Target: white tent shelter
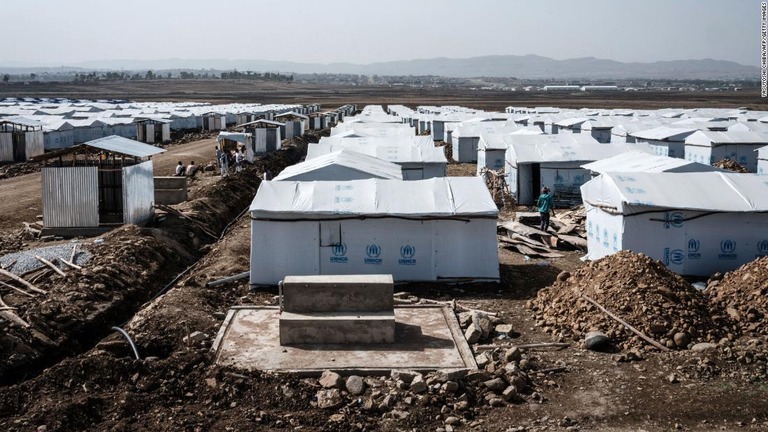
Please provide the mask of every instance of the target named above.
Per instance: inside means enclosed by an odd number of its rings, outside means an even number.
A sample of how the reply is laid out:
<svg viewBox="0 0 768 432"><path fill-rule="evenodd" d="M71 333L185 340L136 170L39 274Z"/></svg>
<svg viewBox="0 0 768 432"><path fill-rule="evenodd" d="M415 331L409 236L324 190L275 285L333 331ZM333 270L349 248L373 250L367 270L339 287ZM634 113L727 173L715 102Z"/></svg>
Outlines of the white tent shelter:
<svg viewBox="0 0 768 432"><path fill-rule="evenodd" d="M590 178L588 171L580 166L586 163L611 157L624 152L640 145L628 144L599 143L590 135L569 133L554 135L510 135L502 136L508 147L506 154L506 172L510 193L515 196L519 205L532 205L543 186L549 187L554 193L556 203L569 205L579 203L581 199L579 187Z"/></svg>
<svg viewBox="0 0 768 432"><path fill-rule="evenodd" d="M581 166L590 171L592 176L596 176L606 172L674 172L678 173L685 172L702 172L721 171L713 166L676 158L651 154L640 151L628 151L618 155L586 164Z"/></svg>
<svg viewBox="0 0 768 432"><path fill-rule="evenodd" d="M252 227L250 282L256 285L275 285L287 275L364 274L392 274L397 281L427 281L453 279L497 280L499 276L496 233L497 208L482 180L475 177L452 177L411 182L373 179L366 180L310 182L276 181L262 182L250 208Z"/></svg>
<svg viewBox="0 0 768 432"><path fill-rule="evenodd" d="M349 150L343 149L287 167L277 176L272 180L281 181L289 180L296 181L331 181L360 180L373 178L402 180L402 170L399 165L370 156Z"/></svg>
<svg viewBox="0 0 768 432"><path fill-rule="evenodd" d="M432 146L428 147L422 146L393 146L370 144L350 144L345 143L332 145L320 144L309 144L306 159L308 160L323 155L345 149L365 154L401 166L404 180L418 180L439 177L445 177L447 168L447 160L444 153L444 149Z"/></svg>
<svg viewBox="0 0 768 432"><path fill-rule="evenodd" d="M685 159L705 164L727 159L738 163L752 173L757 172L757 157L756 150L768 144L768 136L749 131L730 131L724 132L698 131L685 138Z"/></svg>
<svg viewBox="0 0 768 432"><path fill-rule="evenodd" d="M698 130L694 128L659 126L655 128L633 132L627 135L628 140L630 136L634 138L636 142L648 142L655 154L672 157L684 158L685 154L685 139Z"/></svg>
<svg viewBox="0 0 768 432"><path fill-rule="evenodd" d="M581 188L587 214L588 259L597 259L622 250L632 250L659 260L679 274L705 276L715 273L733 270L759 256L768 255L768 183L759 175L716 172L694 173L639 173L606 173L589 181Z"/></svg>

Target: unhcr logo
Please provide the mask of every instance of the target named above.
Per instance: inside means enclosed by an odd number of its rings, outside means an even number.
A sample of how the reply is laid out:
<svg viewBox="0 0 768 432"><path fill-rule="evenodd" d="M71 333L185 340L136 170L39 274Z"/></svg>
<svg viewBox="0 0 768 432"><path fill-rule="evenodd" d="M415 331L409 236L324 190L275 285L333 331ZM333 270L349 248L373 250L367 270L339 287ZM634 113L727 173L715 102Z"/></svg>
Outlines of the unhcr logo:
<svg viewBox="0 0 768 432"><path fill-rule="evenodd" d="M768 255L768 238L767 240L763 240L757 243L757 247L758 255L756 255L756 257Z"/></svg>
<svg viewBox="0 0 768 432"><path fill-rule="evenodd" d="M609 237L607 229L604 228L603 231L603 247L608 248L609 246Z"/></svg>
<svg viewBox="0 0 768 432"><path fill-rule="evenodd" d="M366 258L364 258L364 263L374 265L381 265L383 260L379 257L381 253L381 247L376 244L371 244L366 247Z"/></svg>
<svg viewBox="0 0 768 432"><path fill-rule="evenodd" d="M416 260L414 259L415 253L415 247L411 246L410 244L406 244L400 248L400 254L401 258L398 260L398 264L403 265L416 265Z"/></svg>
<svg viewBox="0 0 768 432"><path fill-rule="evenodd" d="M346 255L347 251L347 247L345 243L341 243L336 245L332 246L331 251L333 255L330 258L330 262L335 263L348 263L348 258Z"/></svg>
<svg viewBox="0 0 768 432"><path fill-rule="evenodd" d="M671 265L681 265L684 261L685 257L685 253L680 249L671 249L667 247L664 250L662 262L667 266Z"/></svg>
<svg viewBox="0 0 768 432"><path fill-rule="evenodd" d="M679 228L683 226L684 222L684 215L680 212L665 212L664 226L666 230L672 227Z"/></svg>
<svg viewBox="0 0 768 432"><path fill-rule="evenodd" d="M734 253L736 248L736 242L730 239L725 239L720 242L720 249L721 253L717 257L722 260L732 260L737 259L737 254Z"/></svg>
<svg viewBox="0 0 768 432"><path fill-rule="evenodd" d="M699 253L700 245L700 241L696 239L692 238L688 240L688 259L699 259L701 258L701 254Z"/></svg>

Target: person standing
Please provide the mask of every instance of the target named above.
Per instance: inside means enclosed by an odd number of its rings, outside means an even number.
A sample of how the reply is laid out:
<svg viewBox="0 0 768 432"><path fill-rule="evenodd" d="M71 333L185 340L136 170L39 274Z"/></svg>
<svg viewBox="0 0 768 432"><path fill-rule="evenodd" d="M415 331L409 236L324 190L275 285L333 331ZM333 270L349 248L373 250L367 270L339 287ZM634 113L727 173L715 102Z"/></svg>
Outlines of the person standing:
<svg viewBox="0 0 768 432"><path fill-rule="evenodd" d="M227 151L221 151L220 154L219 159L219 163L222 177L226 177L228 173L229 165L229 156Z"/></svg>
<svg viewBox="0 0 768 432"><path fill-rule="evenodd" d="M268 181L270 181L272 178L272 174L270 170L269 169L265 169L263 177L263 180Z"/></svg>
<svg viewBox="0 0 768 432"><path fill-rule="evenodd" d="M178 163L175 170L175 176L184 176L186 171L182 161L178 161Z"/></svg>
<svg viewBox="0 0 768 432"><path fill-rule="evenodd" d="M541 223L540 226L541 231L547 232L548 228L549 228L550 214L554 215L554 203L552 195L549 193L550 191L547 187L543 187L542 192L538 199L537 204L538 210L540 214Z"/></svg>
<svg viewBox="0 0 768 432"><path fill-rule="evenodd" d="M220 164L221 157L222 155L222 150L217 146L215 147L215 152L216 164Z"/></svg>
<svg viewBox="0 0 768 432"><path fill-rule="evenodd" d="M235 162L236 172L242 172L242 167L245 157L241 149L238 149L238 150L235 156Z"/></svg>

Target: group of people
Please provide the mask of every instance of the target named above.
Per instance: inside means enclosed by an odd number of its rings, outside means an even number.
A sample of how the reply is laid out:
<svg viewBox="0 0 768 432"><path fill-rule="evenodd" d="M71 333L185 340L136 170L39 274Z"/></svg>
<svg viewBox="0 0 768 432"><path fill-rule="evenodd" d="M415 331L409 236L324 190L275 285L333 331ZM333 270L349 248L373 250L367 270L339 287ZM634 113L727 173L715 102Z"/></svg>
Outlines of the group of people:
<svg viewBox="0 0 768 432"><path fill-rule="evenodd" d="M229 174L230 168L230 164L234 162L235 172L242 172L246 160L243 148L237 150L233 156L229 151L223 150L217 145L215 149L216 162L220 169L221 176L225 177ZM189 165L185 166L182 161L178 161L175 171L175 176L194 176L197 171L199 166L192 160ZM265 169L263 173L258 175L264 180L272 180L272 175L269 169Z"/></svg>
<svg viewBox="0 0 768 432"><path fill-rule="evenodd" d="M216 145L215 150L216 161L219 166L222 177L226 177L229 173L230 163L234 161L235 171L238 172L242 172L245 159L245 154L242 148L237 149L233 158L229 151L221 149Z"/></svg>
<svg viewBox="0 0 768 432"><path fill-rule="evenodd" d="M178 163L175 169L175 176L186 176L193 177L197 171L198 167L194 161L190 161L189 165L185 166L182 161L178 161Z"/></svg>

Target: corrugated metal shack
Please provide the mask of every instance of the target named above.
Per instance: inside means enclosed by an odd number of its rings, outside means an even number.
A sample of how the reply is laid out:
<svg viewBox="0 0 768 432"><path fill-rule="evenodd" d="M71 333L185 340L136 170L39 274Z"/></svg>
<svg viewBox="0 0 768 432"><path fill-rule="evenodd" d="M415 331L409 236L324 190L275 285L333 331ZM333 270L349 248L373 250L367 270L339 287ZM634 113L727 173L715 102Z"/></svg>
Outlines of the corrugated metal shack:
<svg viewBox="0 0 768 432"><path fill-rule="evenodd" d="M44 165L41 171L42 188L43 221L46 229L90 228L109 227L127 223L141 225L145 224L153 216L154 194L153 165L150 157L165 150L122 137L110 136L38 156L34 160L42 161Z"/></svg>
<svg viewBox="0 0 768 432"><path fill-rule="evenodd" d="M251 138L250 147L250 152L254 154L261 154L274 151L280 148L282 139L281 130L283 123L264 119L260 119L249 123L238 125L235 129L242 129L245 134L250 134ZM250 153L247 149L245 153Z"/></svg>
<svg viewBox="0 0 768 432"><path fill-rule="evenodd" d="M307 116L293 112L280 114L275 116L275 120L284 124L280 127L283 138L286 139L290 139L297 136L302 136L307 127L309 120Z"/></svg>
<svg viewBox="0 0 768 432"><path fill-rule="evenodd" d="M141 142L152 144L153 143L162 143L170 141L170 127L171 121L162 119L152 118L137 118L134 120L137 130L137 140Z"/></svg>
<svg viewBox="0 0 768 432"><path fill-rule="evenodd" d="M20 162L28 160L29 158L43 154L44 150L44 143L43 124L37 121L28 119L23 117L13 117L0 120L0 162Z"/></svg>

